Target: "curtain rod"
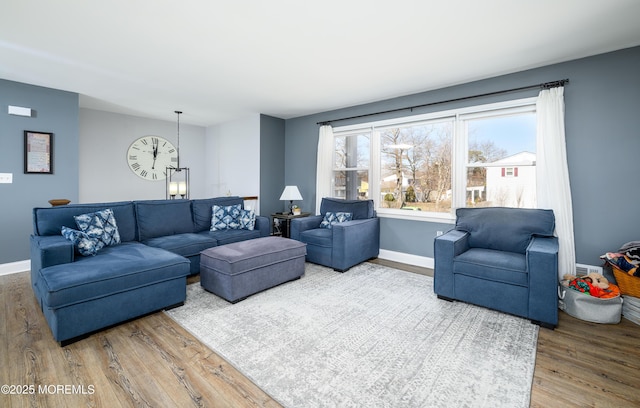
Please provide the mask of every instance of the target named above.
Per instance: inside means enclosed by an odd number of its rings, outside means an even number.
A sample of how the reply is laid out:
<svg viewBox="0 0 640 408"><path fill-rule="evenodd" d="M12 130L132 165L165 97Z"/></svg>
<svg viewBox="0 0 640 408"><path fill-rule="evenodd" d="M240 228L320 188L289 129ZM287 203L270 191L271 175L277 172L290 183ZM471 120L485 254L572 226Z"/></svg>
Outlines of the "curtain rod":
<svg viewBox="0 0 640 408"><path fill-rule="evenodd" d="M549 82L509 89L464 97L429 103L407 107L371 113L336 119L318 122L315 124L320 125L328 125L334 122L342 121L361 118L396 112L415 109L425 107L442 104L467 100L477 98L490 96L537 88L544 89L548 89L556 87L564 86L564 84L569 82L569 79L563 79Z"/></svg>

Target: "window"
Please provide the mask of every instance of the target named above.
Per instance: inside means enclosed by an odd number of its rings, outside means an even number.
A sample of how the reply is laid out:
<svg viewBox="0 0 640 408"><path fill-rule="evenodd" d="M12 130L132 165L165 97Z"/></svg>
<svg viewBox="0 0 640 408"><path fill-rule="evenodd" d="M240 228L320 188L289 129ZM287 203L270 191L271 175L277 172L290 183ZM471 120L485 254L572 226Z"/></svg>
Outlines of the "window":
<svg viewBox="0 0 640 408"><path fill-rule="evenodd" d="M377 131L380 142L380 207L416 211L441 212L449 213L451 209L451 158L453 120L436 120L382 128Z"/></svg>
<svg viewBox="0 0 640 408"><path fill-rule="evenodd" d="M373 199L379 215L412 218L453 218L454 208L485 206L536 207L535 155L536 141L535 97L528 99L401 118L364 124L334 128L335 141L333 190L335 197L351 199Z"/></svg>
<svg viewBox="0 0 640 408"><path fill-rule="evenodd" d="M369 167L371 151L370 144L371 135L369 130L362 131L346 132L334 136L335 149L333 169L333 196L337 198L350 199L369 199Z"/></svg>
<svg viewBox="0 0 640 408"><path fill-rule="evenodd" d="M464 119L468 143L466 193L466 206L500 206L526 208L536 208L536 171L535 167L536 131L536 117L532 107L516 109L506 109L472 116L468 119Z"/></svg>

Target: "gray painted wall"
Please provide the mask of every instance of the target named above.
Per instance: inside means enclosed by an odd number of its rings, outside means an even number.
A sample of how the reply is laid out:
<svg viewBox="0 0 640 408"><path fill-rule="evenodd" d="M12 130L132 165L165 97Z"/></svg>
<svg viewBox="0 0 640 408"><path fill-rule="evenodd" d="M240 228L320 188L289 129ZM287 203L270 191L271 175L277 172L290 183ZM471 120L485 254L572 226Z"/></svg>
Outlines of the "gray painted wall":
<svg viewBox="0 0 640 408"><path fill-rule="evenodd" d="M260 215L267 216L275 212L283 211L283 202L279 198L284 188L285 154L285 144L284 142L285 120L265 115L260 115Z"/></svg>
<svg viewBox="0 0 640 408"><path fill-rule="evenodd" d="M66 198L74 202L78 201L79 184L78 179L78 94L9 81L0 79L0 173L13 173L13 184L0 184L0 260L0 264L21 261L29 258L29 236L32 231L32 223L31 208L36 207L50 207L48 200L56 198ZM24 174L24 130L54 132L53 153L53 174ZM8 115L8 105L27 107L34 110L32 117L24 117Z"/></svg>
<svg viewBox="0 0 640 408"><path fill-rule="evenodd" d="M303 211L315 211L315 183L318 122L468 96L567 78L571 81L565 88L565 112L567 151L573 203L577 263L600 265L599 256L605 252L618 249L622 243L640 239L640 216L637 209L640 198L638 186L640 139L640 46L619 51L413 95L287 120L285 127L285 183L298 185L305 199L302 205ZM381 221L381 248L426 257L433 257L433 239L437 230L448 230L451 226L447 224L392 219L386 218ZM416 114L527 97L536 96L539 91L535 90L436 106L412 111ZM336 126L409 115L407 111L358 120L338 122Z"/></svg>

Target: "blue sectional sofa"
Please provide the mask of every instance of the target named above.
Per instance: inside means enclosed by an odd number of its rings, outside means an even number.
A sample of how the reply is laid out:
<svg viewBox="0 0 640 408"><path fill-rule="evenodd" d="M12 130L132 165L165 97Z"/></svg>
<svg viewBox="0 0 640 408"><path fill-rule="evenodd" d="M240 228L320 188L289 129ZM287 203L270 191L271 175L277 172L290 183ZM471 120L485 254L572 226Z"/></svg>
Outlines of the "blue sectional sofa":
<svg viewBox="0 0 640 408"><path fill-rule="evenodd" d="M210 231L213 206L243 205L242 197L220 197L207 199L185 200L158 200L81 204L33 209L33 233L30 238L32 288L56 341L63 345L92 332L148 313L184 303L186 296L186 277L199 272L200 252L211 247L270 235L269 218L256 216L254 229L229 229ZM99 211L111 208L116 223L120 243L102 248L93 256L80 255L76 246L61 234L62 227L77 229L75 216Z"/></svg>

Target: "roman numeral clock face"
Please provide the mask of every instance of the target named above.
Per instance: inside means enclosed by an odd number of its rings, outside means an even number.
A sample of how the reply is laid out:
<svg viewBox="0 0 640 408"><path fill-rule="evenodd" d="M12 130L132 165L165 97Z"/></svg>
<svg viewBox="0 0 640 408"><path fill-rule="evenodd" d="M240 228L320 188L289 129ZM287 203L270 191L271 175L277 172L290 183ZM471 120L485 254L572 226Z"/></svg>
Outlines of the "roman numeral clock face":
<svg viewBox="0 0 640 408"><path fill-rule="evenodd" d="M127 159L130 169L138 176L146 180L165 180L167 176L166 171L166 167L177 167L177 153L176 149L171 142L161 137L155 136L144 136L134 141L130 146L127 152Z"/></svg>

